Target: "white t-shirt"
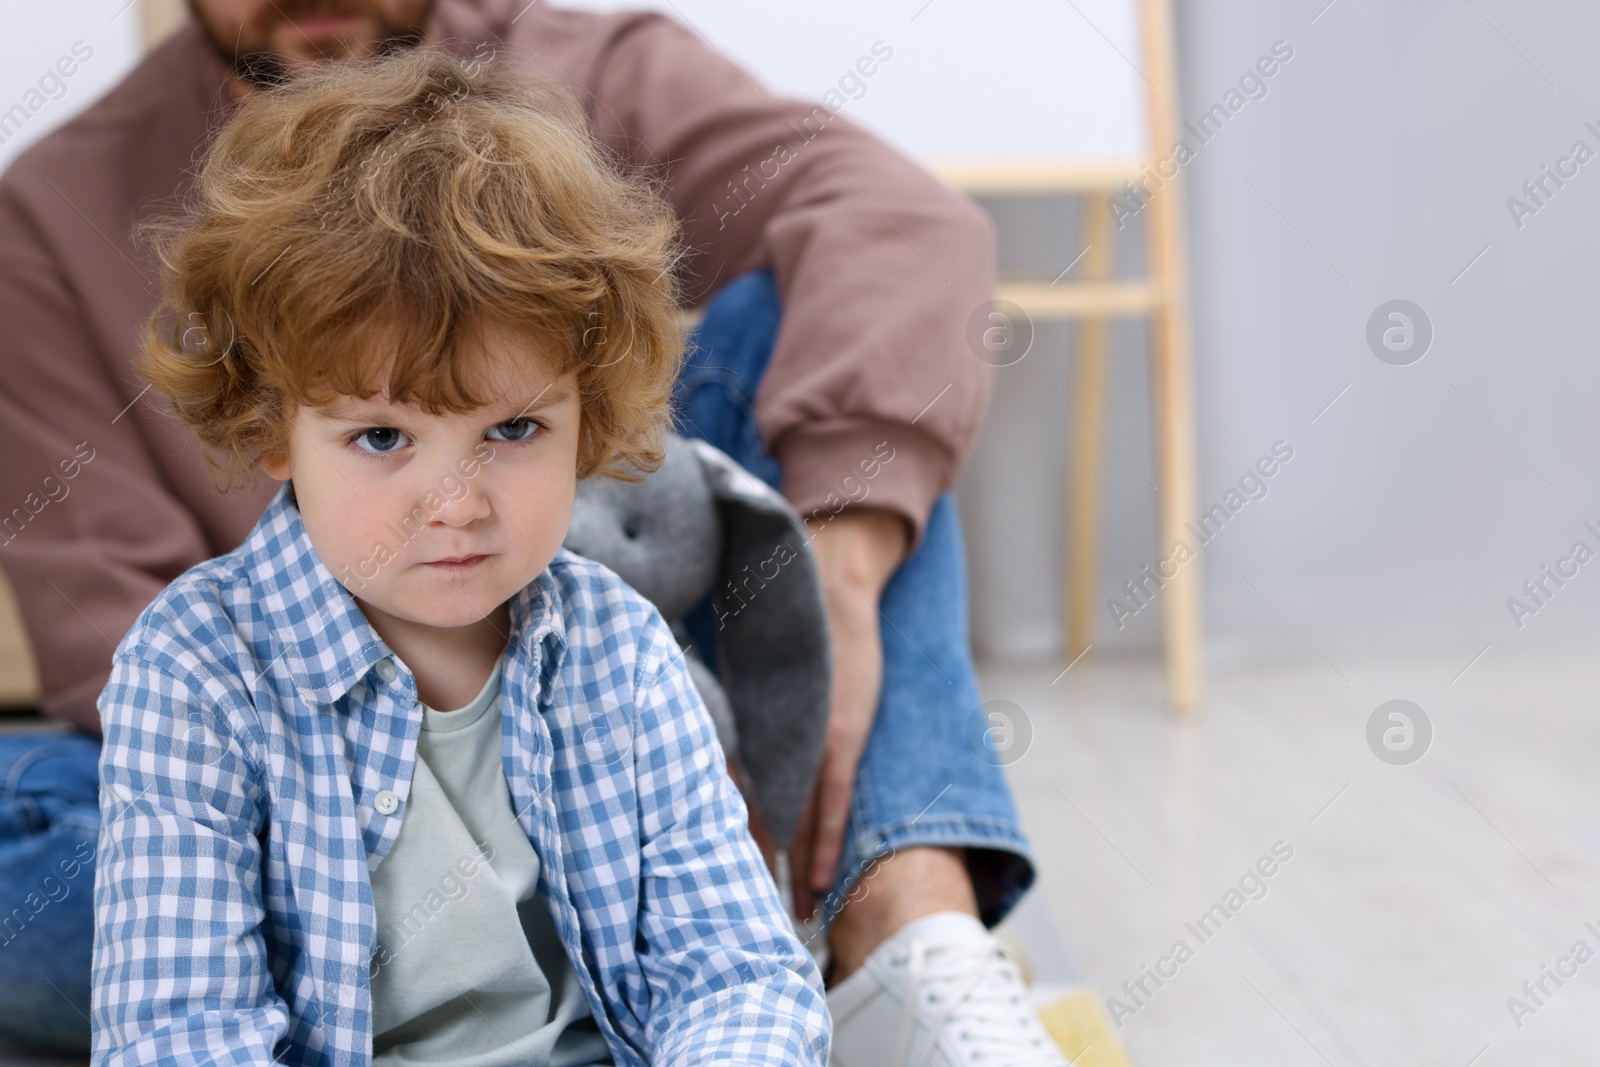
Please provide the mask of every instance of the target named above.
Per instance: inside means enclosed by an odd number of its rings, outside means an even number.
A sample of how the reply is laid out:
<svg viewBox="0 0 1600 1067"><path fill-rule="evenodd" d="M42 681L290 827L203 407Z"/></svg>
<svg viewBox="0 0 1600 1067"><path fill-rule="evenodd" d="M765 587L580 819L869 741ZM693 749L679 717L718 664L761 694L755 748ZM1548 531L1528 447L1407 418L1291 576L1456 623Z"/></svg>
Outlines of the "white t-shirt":
<svg viewBox="0 0 1600 1067"><path fill-rule="evenodd" d="M515 816L502 764L500 687L503 657L476 698L461 710L439 711L425 705L407 810L394 845L372 877L379 951L371 985L375 1066L386 1067L422 1063L452 1067L576 1067L613 1062L538 887L540 861Z"/></svg>

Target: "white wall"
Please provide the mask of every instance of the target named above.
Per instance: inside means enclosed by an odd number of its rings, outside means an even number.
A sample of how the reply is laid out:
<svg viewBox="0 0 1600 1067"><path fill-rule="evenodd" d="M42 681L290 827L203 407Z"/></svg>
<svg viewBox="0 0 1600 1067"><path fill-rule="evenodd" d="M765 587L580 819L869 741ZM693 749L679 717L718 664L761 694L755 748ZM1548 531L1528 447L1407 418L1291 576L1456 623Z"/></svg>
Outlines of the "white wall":
<svg viewBox="0 0 1600 1067"><path fill-rule="evenodd" d="M1274 39L1291 40L1297 56L1278 76L1271 96L1242 112L1191 169L1204 495L1208 497L1274 438L1291 439L1299 450L1272 493L1218 540L1207 581L1218 647L1306 649L1306 644L1246 583L1247 578L1328 657L1429 647L1458 654L1463 665L1487 643L1502 654L1542 645L1591 645L1600 621L1600 565L1590 564L1518 630L1505 602L1580 539L1600 550L1583 521L1600 519L1594 472L1600 445L1600 364L1594 359L1594 235L1600 231L1600 162L1590 163L1519 230L1506 201L1581 138L1600 152L1600 138L1583 124L1600 116L1600 80L1588 48L1600 30L1600 10L1575 0L1376 3L1344 0L1310 22L1323 3L1212 0L1183 20L1185 80L1191 100L1209 100ZM1374 308L1395 297L1421 304L1437 331L1431 352L1410 367L1387 366L1369 352L1363 332ZM1313 426L1309 420L1348 383L1351 390Z"/></svg>
<svg viewBox="0 0 1600 1067"><path fill-rule="evenodd" d="M0 36L0 114L21 104L27 117L8 119L0 130L0 169L4 168L18 152L87 106L121 79L141 56L140 8L126 0L73 0L69 3L27 4L14 0L5 9L6 29ZM72 51L74 44L91 57L80 63ZM63 56L72 60L59 69L56 64ZM69 76L60 76L63 69L75 71Z"/></svg>
<svg viewBox="0 0 1600 1067"><path fill-rule="evenodd" d="M876 41L884 41L895 54L841 112L879 133L918 159L1058 158L1064 155L1128 156L1139 152L1144 138L1139 76L1106 42L1133 57L1135 33L1131 0L862 0L814 0L793 4L752 3L748 0L660 0L624 3L601 0L567 0L558 6L605 10L651 7L686 22L777 92L809 99L820 99Z"/></svg>

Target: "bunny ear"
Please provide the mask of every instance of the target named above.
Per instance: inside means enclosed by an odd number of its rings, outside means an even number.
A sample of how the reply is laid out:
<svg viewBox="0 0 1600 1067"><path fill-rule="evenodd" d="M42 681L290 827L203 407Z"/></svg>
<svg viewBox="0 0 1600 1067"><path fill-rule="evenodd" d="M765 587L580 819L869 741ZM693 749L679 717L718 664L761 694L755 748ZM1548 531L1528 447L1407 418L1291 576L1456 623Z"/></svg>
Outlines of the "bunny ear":
<svg viewBox="0 0 1600 1067"><path fill-rule="evenodd" d="M824 597L806 526L785 499L714 446L695 438L692 442L722 516L725 540L715 593L718 660L737 731L739 755L755 803L777 846L786 848L793 840L820 766L827 722L832 662Z"/></svg>

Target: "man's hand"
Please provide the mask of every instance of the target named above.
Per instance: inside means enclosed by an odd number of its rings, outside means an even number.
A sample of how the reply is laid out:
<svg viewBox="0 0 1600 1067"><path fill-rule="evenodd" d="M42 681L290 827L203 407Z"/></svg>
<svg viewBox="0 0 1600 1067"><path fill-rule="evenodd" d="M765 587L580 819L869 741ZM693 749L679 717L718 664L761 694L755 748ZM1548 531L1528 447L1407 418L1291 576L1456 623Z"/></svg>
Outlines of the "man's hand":
<svg viewBox="0 0 1600 1067"><path fill-rule="evenodd" d="M823 760L810 803L800 825L790 855L796 918L808 918L816 908L816 896L831 888L839 860L857 770L875 714L882 686L883 666L879 603L885 584L904 559L910 546L910 527L899 514L876 508L846 508L814 532L812 544L817 558L829 622L833 661L829 718Z"/></svg>

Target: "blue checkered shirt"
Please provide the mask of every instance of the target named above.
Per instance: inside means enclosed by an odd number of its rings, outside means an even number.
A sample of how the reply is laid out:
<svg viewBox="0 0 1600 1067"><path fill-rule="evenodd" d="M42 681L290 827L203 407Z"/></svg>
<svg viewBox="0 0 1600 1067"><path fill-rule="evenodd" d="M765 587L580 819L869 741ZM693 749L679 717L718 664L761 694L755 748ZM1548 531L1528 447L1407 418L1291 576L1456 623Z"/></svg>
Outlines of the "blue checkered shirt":
<svg viewBox="0 0 1600 1067"><path fill-rule="evenodd" d="M120 643L99 706L104 728L92 983L92 1063L102 1065L187 1063L365 1065L372 1061L370 969L377 966L371 874L391 848L405 814L421 718L415 677L380 638L313 549L286 482L240 548L183 573L146 609ZM747 813L675 639L655 608L607 568L562 548L547 569L510 600L511 631L503 674L502 763L518 819L541 859L540 889L618 1067L648 1064L824 1064L832 1033L818 969L795 935L746 824Z"/></svg>

